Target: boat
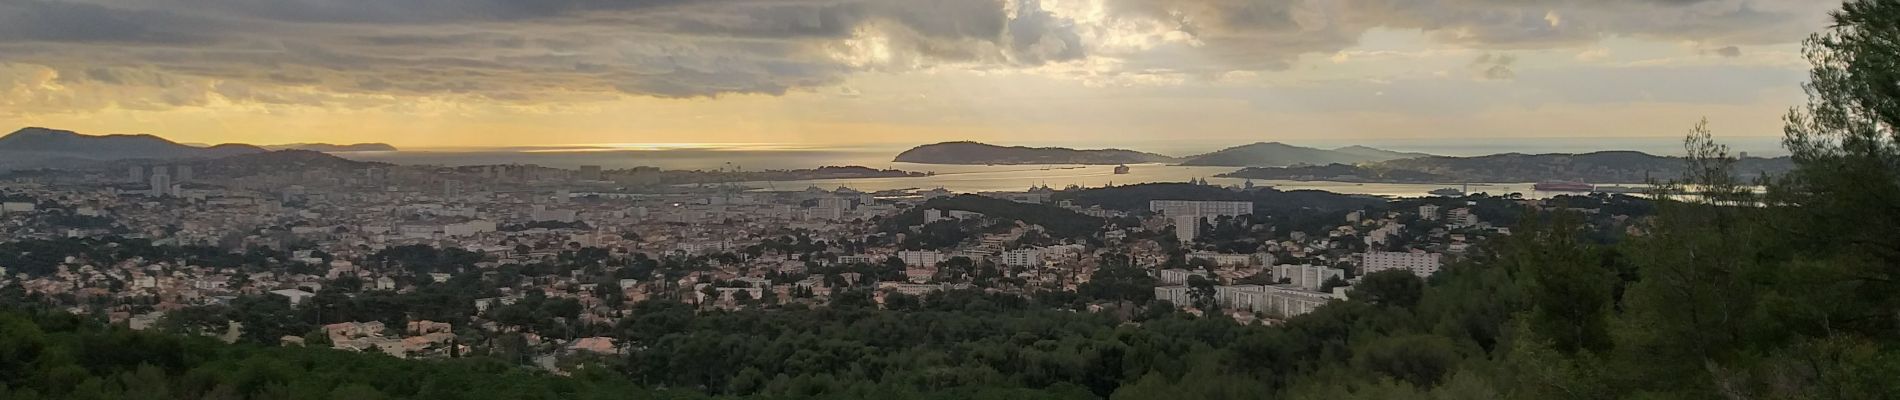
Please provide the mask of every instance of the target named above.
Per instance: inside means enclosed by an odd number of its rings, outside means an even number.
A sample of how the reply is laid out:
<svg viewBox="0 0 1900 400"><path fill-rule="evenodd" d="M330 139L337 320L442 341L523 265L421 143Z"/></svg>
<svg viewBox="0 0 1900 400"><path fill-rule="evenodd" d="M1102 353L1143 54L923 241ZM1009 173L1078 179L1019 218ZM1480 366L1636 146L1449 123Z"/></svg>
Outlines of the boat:
<svg viewBox="0 0 1900 400"><path fill-rule="evenodd" d="M1594 190L1594 186L1586 183L1569 181L1546 181L1534 184L1533 189L1538 191L1557 192L1589 192Z"/></svg>
<svg viewBox="0 0 1900 400"><path fill-rule="evenodd" d="M1464 196L1465 192L1464 191L1456 188L1442 188L1434 190L1428 192L1429 194L1437 196L1454 197Z"/></svg>
<svg viewBox="0 0 1900 400"><path fill-rule="evenodd" d="M1119 165L1114 168L1113 172L1114 174L1123 175L1131 173L1131 168L1126 165Z"/></svg>

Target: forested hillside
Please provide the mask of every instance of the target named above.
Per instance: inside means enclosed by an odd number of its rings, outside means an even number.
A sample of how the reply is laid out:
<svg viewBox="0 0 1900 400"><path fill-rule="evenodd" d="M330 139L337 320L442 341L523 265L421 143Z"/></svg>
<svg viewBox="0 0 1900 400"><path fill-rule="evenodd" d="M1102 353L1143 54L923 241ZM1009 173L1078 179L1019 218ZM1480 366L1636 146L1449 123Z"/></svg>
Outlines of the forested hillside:
<svg viewBox="0 0 1900 400"><path fill-rule="evenodd" d="M1596 231L1584 215L1553 203L1528 208L1504 240L1488 242L1426 280L1399 269L1361 276L1346 299L1272 326L1242 325L1212 312L1202 318L1152 300L1153 280L1125 254L1102 254L1091 278L1074 292L1044 291L1026 297L969 290L938 292L922 298L892 293L877 304L867 289L834 293L831 304L720 312L664 301L642 302L609 332L626 353L568 365L569 377L535 372L502 351L458 355L449 360L413 361L311 348L221 344L207 338L130 331L47 310L16 285L0 292L0 399L630 399L673 398L865 399L1900 399L1900 206L1900 28L1900 0L1858 0L1835 17L1838 26L1810 41L1811 103L1788 116L1788 145L1798 168L1760 183L1736 178L1737 160L1701 125L1689 133L1679 186L1695 186L1696 197L1656 199L1652 214L1615 236ZM931 205L1044 224L1056 232L1103 221L1000 201L958 196ZM1081 195L1071 200L1124 209L1144 198L1192 194L1193 187L1146 187ZM391 250L380 257L428 273L432 261L456 255ZM34 265L54 243L3 259Z"/></svg>

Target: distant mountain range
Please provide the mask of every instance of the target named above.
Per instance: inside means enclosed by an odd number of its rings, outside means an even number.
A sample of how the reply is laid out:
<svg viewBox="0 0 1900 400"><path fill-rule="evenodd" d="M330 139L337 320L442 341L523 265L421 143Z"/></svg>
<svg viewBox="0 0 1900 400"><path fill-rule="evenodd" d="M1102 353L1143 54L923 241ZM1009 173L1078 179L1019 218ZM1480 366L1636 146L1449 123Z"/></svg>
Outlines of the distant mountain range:
<svg viewBox="0 0 1900 400"><path fill-rule="evenodd" d="M155 135L138 134L89 135L71 131L36 127L28 127L0 137L0 171L37 168L82 168L98 166L98 162L125 161L173 161L215 159L234 156L270 153L274 150L296 149L329 152L396 151L393 146L377 143L338 145L314 143L283 145L265 147L246 144L194 145L175 142Z"/></svg>
<svg viewBox="0 0 1900 400"><path fill-rule="evenodd" d="M1179 160L1175 158L1158 154L1119 149L1083 150L1055 147L1001 146L965 141L940 143L920 146L905 151L896 156L895 162L930 164L984 165L991 164L1017 165L1022 164L1068 164L1101 165L1155 163L1171 163Z"/></svg>
<svg viewBox="0 0 1900 400"><path fill-rule="evenodd" d="M1255 179L1372 182L1429 183L1485 182L1492 183L1571 180L1597 184L1644 183L1650 179L1667 180L1682 177L1686 161L1679 157L1658 156L1634 151L1603 151L1577 154L1530 154L1510 153L1473 157L1450 157L1438 156L1398 159L1358 165L1335 164L1319 166L1277 167L1254 167L1219 176ZM1738 160L1735 171L1738 177L1749 180L1764 174L1777 175L1791 171L1795 165L1789 157L1763 158L1751 157Z"/></svg>
<svg viewBox="0 0 1900 400"><path fill-rule="evenodd" d="M1428 154L1398 152L1362 146L1352 146L1329 150L1291 145L1275 142L1263 142L1234 147L1188 158L1180 165L1195 166L1227 166L1231 167L1353 164L1432 156Z"/></svg>
<svg viewBox="0 0 1900 400"><path fill-rule="evenodd" d="M68 157L101 160L134 159L140 158L151 159L208 158L268 151L260 147L242 144L223 144L205 147L192 146L178 143L157 136L145 134L125 135L85 135L70 131L33 127L19 130L0 138L0 152Z"/></svg>

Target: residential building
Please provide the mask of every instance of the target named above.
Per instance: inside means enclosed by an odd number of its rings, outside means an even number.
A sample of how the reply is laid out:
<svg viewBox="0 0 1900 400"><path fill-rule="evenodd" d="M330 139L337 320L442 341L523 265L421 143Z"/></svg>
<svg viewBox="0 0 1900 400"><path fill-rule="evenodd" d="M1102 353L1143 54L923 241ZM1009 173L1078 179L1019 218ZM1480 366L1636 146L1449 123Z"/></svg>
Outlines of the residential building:
<svg viewBox="0 0 1900 400"><path fill-rule="evenodd" d="M1366 274L1395 269L1407 270L1420 277L1428 277L1436 273L1441 267L1442 254L1414 250L1410 252L1369 252L1364 254L1362 262L1362 271Z"/></svg>
<svg viewBox="0 0 1900 400"><path fill-rule="evenodd" d="M1309 290L1320 290L1327 280L1335 278L1344 279L1345 271L1341 269L1310 265L1278 265L1273 267L1273 275L1276 280L1281 280L1290 285Z"/></svg>
<svg viewBox="0 0 1900 400"><path fill-rule="evenodd" d="M1042 252L1038 249L1020 249L1003 252L1002 256L1003 264L1014 267L1040 267L1043 263Z"/></svg>
<svg viewBox="0 0 1900 400"><path fill-rule="evenodd" d="M1187 216L1193 216L1211 218L1222 216L1230 216L1249 215L1253 213L1253 202L1216 201L1152 200L1150 204L1150 211L1174 217Z"/></svg>

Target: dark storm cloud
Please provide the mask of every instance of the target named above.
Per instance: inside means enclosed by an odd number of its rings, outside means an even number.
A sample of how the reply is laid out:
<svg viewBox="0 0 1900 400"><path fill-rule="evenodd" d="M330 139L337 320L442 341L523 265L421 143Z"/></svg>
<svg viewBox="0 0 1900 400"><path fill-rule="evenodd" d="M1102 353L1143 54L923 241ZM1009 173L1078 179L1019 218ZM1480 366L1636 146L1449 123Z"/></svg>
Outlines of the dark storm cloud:
<svg viewBox="0 0 1900 400"><path fill-rule="evenodd" d="M169 74L270 83L320 84L329 89L366 92L472 94L504 90L509 98L532 97L523 93L617 92L664 97L712 96L724 93L781 94L794 89L836 83L852 70L834 54L836 42L863 35L862 28L881 23L876 36L922 61L1033 64L1082 58L1086 50L1070 23L1025 0L1013 14L1005 2L985 0L551 0L28 0L0 5L0 48L21 47L21 52L0 53L0 60L48 64L61 68L95 65L144 66ZM59 43L128 44L118 48L36 51ZM298 76L274 71L281 69L304 69ZM184 46L152 46L148 43L180 44Z"/></svg>
<svg viewBox="0 0 1900 400"><path fill-rule="evenodd" d="M161 10L127 11L97 5L33 0L11 0L0 4L0 41L94 42L141 43L191 43L206 40L209 33L204 30L214 27L210 20L187 17Z"/></svg>
<svg viewBox="0 0 1900 400"><path fill-rule="evenodd" d="M1347 49L1372 28L1417 29L1442 42L1498 49L1570 46L1618 36L1694 41L1715 48L1737 44L1788 43L1815 29L1827 2L1809 0L13 0L0 2L0 63L42 64L62 72L61 80L107 85L143 85L277 103L335 101L323 97L271 93L278 87L311 87L342 94L448 95L525 101L578 94L624 94L674 98L746 93L774 95L841 82L855 71L955 65L976 68L1022 68L1102 56L1099 44L1129 26L1154 26L1189 37L1194 43L1168 43L1112 54L1131 73L1286 69L1300 55ZM1106 16L1065 16L1056 5L1100 1ZM1491 60L1481 77L1509 77L1510 63ZM200 103L198 96L175 92L164 103Z"/></svg>

